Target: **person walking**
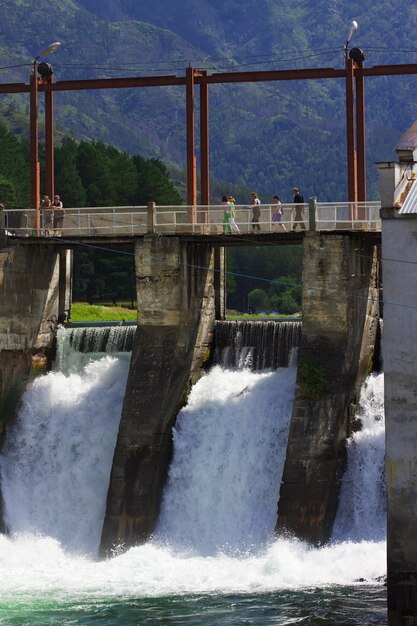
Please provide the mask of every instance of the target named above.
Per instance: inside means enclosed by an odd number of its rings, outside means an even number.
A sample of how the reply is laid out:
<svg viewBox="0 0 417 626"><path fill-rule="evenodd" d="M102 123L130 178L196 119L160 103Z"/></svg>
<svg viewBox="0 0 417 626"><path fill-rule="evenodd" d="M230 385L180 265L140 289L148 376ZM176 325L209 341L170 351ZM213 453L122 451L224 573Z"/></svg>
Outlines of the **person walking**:
<svg viewBox="0 0 417 626"><path fill-rule="evenodd" d="M226 195L222 195L222 205L224 206L223 221L223 234L231 234L232 230L230 222L231 216L231 208L230 204Z"/></svg>
<svg viewBox="0 0 417 626"><path fill-rule="evenodd" d="M40 207L41 211L42 219L43 234L46 236L49 236L53 226L53 217L51 201L48 195L45 194L42 199Z"/></svg>
<svg viewBox="0 0 417 626"><path fill-rule="evenodd" d="M250 208L252 209L252 217L251 221L252 229L252 234L258 234L261 232L261 228L259 222L261 214L261 203L256 192L252 192L251 195L252 204Z"/></svg>
<svg viewBox="0 0 417 626"><path fill-rule="evenodd" d="M288 232L285 226L282 222L282 215L283 217L282 209L282 205L279 196L274 195L272 199L271 210L271 231L274 232L277 225L282 232Z"/></svg>
<svg viewBox="0 0 417 626"><path fill-rule="evenodd" d="M294 204L293 207L295 213L293 223L292 230L295 231L298 223L301 230L306 230L306 227L304 223L303 218L304 207L302 206L304 203L304 198L300 191L297 187L294 187L292 191L294 196L293 201Z"/></svg>
<svg viewBox="0 0 417 626"><path fill-rule="evenodd" d="M54 201L52 202L53 218L54 236L62 236L62 230L65 213L62 202L59 195L54 195Z"/></svg>
<svg viewBox="0 0 417 626"><path fill-rule="evenodd" d="M235 200L232 196L228 196L227 199L230 205L230 211L231 215L230 220L231 229L232 233L239 234L240 234L240 230L236 222L237 212L236 214Z"/></svg>

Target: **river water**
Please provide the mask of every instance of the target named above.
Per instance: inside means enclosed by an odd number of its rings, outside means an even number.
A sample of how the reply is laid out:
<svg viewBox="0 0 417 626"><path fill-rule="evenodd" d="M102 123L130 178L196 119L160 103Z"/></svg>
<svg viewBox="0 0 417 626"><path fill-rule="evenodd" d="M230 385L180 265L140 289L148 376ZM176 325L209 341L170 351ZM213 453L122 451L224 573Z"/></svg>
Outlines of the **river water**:
<svg viewBox="0 0 417 626"><path fill-rule="evenodd" d="M383 375L372 376L363 391L360 412L361 428L349 441L348 464L332 543L317 549L296 540L274 537L273 533L295 384L295 368L281 368L272 372L230 371L216 365L192 390L188 405L179 414L174 435L174 454L158 526L152 541L126 551L116 549L113 557L100 562L97 557L110 470L129 365L129 355L88 355L71 352L61 361L60 369L38 378L26 390L18 420L10 427L0 459L0 473L8 535L0 535L0 624L57 625L96 624L113 626L128 625L304 625L337 626L386 624L386 591L382 579L386 572L385 537Z"/></svg>

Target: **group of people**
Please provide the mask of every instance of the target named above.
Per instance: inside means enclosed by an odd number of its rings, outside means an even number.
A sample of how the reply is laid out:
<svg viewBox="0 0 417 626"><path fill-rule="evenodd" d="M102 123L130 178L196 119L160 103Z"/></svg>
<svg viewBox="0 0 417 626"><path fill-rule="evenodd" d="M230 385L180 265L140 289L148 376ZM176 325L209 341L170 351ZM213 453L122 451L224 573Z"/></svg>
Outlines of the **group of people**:
<svg viewBox="0 0 417 626"><path fill-rule="evenodd" d="M236 223L236 214L235 201L233 197L224 195L222 198L222 205L224 205L223 230L224 234L240 233L240 229ZM294 216L292 229L294 232L299 224L301 230L306 230L303 218L304 206L304 198L297 187L292 189L293 195L293 202ZM274 233L277 227L282 232L287 232L287 228L282 221L283 215L282 208L282 204L278 195L274 195L272 199L271 208L271 231ZM261 231L260 219L261 215L261 203L257 193L252 191L250 198L252 203L249 208L252 210L251 223L251 230L252 234L259 234Z"/></svg>
<svg viewBox="0 0 417 626"><path fill-rule="evenodd" d="M62 202L59 195L55 195L52 202L48 195L44 195L41 204L41 208L43 219L43 233L45 236L49 236L53 233L54 236L62 236L62 230L65 213Z"/></svg>

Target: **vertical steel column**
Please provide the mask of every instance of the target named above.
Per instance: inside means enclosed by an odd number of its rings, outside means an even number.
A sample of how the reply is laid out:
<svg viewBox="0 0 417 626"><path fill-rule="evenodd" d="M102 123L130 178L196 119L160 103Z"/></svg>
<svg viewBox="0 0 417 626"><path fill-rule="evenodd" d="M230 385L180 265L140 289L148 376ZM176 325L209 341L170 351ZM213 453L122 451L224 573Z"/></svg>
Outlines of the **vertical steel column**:
<svg viewBox="0 0 417 626"><path fill-rule="evenodd" d="M187 205L189 206L188 213L188 223L194 224L196 221L196 202L197 204L196 191L197 187L196 182L196 168L195 145L194 116L194 68L188 67L186 71L186 126L187 148Z"/></svg>
<svg viewBox="0 0 417 626"><path fill-rule="evenodd" d="M45 186L46 192L53 201L54 194L54 97L52 89L50 87L53 81L53 77L51 75L45 82L46 89L45 90Z"/></svg>
<svg viewBox="0 0 417 626"><path fill-rule="evenodd" d="M30 78L30 127L29 132L30 136L29 140L30 144L30 196L31 208L36 209L35 222L35 228L40 229L40 171L38 145L38 80L36 74L36 63L33 64L33 72Z"/></svg>
<svg viewBox="0 0 417 626"><path fill-rule="evenodd" d="M205 81L200 84L200 169L201 191L201 204L205 207L204 211L199 217L199 221L209 225L210 221L210 160L209 137L208 95L208 85ZM201 77L207 76L207 70L200 72Z"/></svg>
<svg viewBox="0 0 417 626"><path fill-rule="evenodd" d="M364 65L360 64L359 63L355 69L359 70L355 72L356 100L356 135L357 157L357 191L358 201L362 202L366 202L366 143L365 120L365 102L364 81L364 77L361 71Z"/></svg>
<svg viewBox="0 0 417 626"><path fill-rule="evenodd" d="M209 125L208 102L208 85L204 80L200 85L200 139L201 161L200 165L201 171L201 204L207 207L210 203L210 186L209 163ZM203 78L207 76L207 71L202 71L201 74ZM206 219L203 221L208 222L208 214L205 214Z"/></svg>
<svg viewBox="0 0 417 626"><path fill-rule="evenodd" d="M355 141L354 110L354 84L353 61L349 58L346 63L346 122L347 144L347 163L348 185L348 202L354 202L357 200L357 187L356 164Z"/></svg>

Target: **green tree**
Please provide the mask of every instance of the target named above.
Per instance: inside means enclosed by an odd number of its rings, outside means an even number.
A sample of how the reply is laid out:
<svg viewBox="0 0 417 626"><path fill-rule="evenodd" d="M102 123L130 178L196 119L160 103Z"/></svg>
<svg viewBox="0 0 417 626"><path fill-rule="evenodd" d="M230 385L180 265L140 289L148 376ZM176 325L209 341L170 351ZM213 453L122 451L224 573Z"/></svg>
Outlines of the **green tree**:
<svg viewBox="0 0 417 626"><path fill-rule="evenodd" d="M106 153L109 163L109 175L111 179L116 198L115 204L120 206L129 205L133 205L137 203L137 193L138 187L137 172L133 158L125 152L121 152L111 146L106 146Z"/></svg>
<svg viewBox="0 0 417 626"><path fill-rule="evenodd" d="M269 310L269 299L267 295L264 290L258 288L251 291L248 295L248 302L250 310L255 313L264 312Z"/></svg>
<svg viewBox="0 0 417 626"><path fill-rule="evenodd" d="M137 155L132 158L138 173L138 180L137 203L141 205L146 205L148 201L153 201L161 205L182 205L181 197L173 182L170 179L168 170L162 162L154 158L146 160L142 157Z"/></svg>
<svg viewBox="0 0 417 626"><path fill-rule="evenodd" d="M86 202L87 206L115 206L117 201L113 176L111 172L111 163L104 143L95 141L91 142L81 141L78 147L77 154L77 168L84 188L86 192Z"/></svg>
<svg viewBox="0 0 417 626"><path fill-rule="evenodd" d="M81 207L86 205L86 192L81 179L77 166L77 144L73 138L66 138L60 147L55 150L55 187L66 207Z"/></svg>
<svg viewBox="0 0 417 626"><path fill-rule="evenodd" d="M4 176L0 175L0 202L7 205L12 205L16 204L16 192L13 183L5 178Z"/></svg>
<svg viewBox="0 0 417 626"><path fill-rule="evenodd" d="M12 201L22 206L27 206L29 203L29 178L28 155L27 143L21 140L10 132L3 124L0 124L0 175L13 187L9 187L7 192L13 199ZM15 190L13 195L12 188Z"/></svg>

